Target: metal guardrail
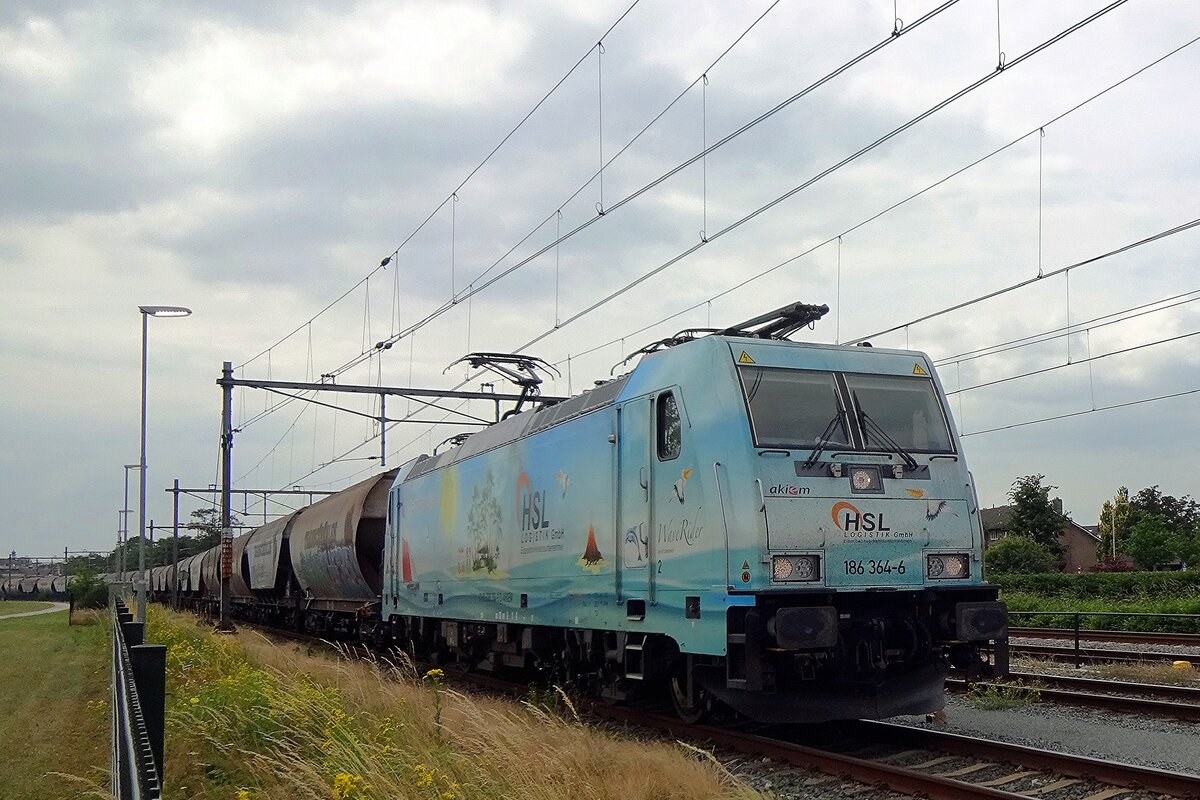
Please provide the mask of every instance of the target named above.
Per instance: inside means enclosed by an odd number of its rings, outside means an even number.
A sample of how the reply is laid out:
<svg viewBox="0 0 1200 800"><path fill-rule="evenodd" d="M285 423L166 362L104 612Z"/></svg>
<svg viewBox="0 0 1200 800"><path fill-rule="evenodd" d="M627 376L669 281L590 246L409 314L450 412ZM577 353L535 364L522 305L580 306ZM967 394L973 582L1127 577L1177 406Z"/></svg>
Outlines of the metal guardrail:
<svg viewBox="0 0 1200 800"><path fill-rule="evenodd" d="M1196 627L1200 629L1200 615L1192 614L1140 612L1103 612L1067 610L1065 611L1008 611L1009 617L1059 617L1070 616L1073 624L1066 629L1073 633L1073 642L1074 664L1076 668L1080 667L1082 662L1081 632L1109 632L1118 634L1124 631L1082 627L1082 620L1086 617L1114 617L1186 619L1196 623Z"/></svg>
<svg viewBox="0 0 1200 800"><path fill-rule="evenodd" d="M144 623L137 622L122 600L116 599L114 605L112 662L112 729L111 792L119 800L161 800L163 794L161 772L163 757L165 710L165 645L144 644Z"/></svg>

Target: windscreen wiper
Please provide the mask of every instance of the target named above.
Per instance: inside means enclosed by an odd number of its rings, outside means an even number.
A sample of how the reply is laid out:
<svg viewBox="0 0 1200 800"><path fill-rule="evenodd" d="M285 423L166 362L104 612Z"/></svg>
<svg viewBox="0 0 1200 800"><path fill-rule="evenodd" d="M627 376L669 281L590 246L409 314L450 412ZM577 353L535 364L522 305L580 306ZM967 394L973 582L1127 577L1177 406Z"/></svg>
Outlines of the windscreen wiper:
<svg viewBox="0 0 1200 800"><path fill-rule="evenodd" d="M816 445L808 458L800 465L804 469L809 469L816 465L820 456L823 452L829 442L828 438L832 432L835 425L841 420L842 412L839 410L829 422L816 441Z"/></svg>
<svg viewBox="0 0 1200 800"><path fill-rule="evenodd" d="M916 470L919 466L915 459L900 445L876 422L867 415L857 396L857 392L852 392L853 401L858 413L859 421L865 432L869 431L873 432L875 436L883 441L891 451L898 455L909 470Z"/></svg>

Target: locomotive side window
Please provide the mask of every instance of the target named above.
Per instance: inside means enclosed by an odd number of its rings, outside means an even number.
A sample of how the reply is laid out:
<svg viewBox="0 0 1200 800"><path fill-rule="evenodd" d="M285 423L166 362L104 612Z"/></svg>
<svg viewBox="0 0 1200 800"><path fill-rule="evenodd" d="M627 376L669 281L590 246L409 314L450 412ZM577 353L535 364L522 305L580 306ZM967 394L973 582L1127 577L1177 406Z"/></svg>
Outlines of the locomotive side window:
<svg viewBox="0 0 1200 800"><path fill-rule="evenodd" d="M795 447L814 446L820 438L830 445L850 446L850 439L845 427L845 416L839 412L833 373L742 366L739 371L749 410L755 443L760 447Z"/></svg>
<svg viewBox="0 0 1200 800"><path fill-rule="evenodd" d="M657 411L657 453L660 461L672 460L679 456L681 445L681 422L677 404L672 392L664 392L658 396Z"/></svg>
<svg viewBox="0 0 1200 800"><path fill-rule="evenodd" d="M922 452L954 452L946 420L930 379L918 377L846 374L846 381L860 412L864 413L895 442L907 450ZM866 445L869 450L889 450L889 444L867 423L862 427Z"/></svg>

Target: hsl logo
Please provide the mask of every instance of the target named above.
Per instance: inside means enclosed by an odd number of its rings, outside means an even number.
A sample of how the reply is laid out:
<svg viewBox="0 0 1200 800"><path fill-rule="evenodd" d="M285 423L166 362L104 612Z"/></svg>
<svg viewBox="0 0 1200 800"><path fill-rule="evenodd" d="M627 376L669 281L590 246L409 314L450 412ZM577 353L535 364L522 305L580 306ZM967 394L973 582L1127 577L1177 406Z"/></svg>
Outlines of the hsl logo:
<svg viewBox="0 0 1200 800"><path fill-rule="evenodd" d="M831 516L836 526L844 532L873 531L885 532L892 530L884 524L884 513L861 512L851 503L842 501L833 505Z"/></svg>
<svg viewBox="0 0 1200 800"><path fill-rule="evenodd" d="M521 521L521 531L527 531L548 528L550 524L547 515L546 494L545 490L535 491L528 476L525 472L520 472L517 482L517 511Z"/></svg>

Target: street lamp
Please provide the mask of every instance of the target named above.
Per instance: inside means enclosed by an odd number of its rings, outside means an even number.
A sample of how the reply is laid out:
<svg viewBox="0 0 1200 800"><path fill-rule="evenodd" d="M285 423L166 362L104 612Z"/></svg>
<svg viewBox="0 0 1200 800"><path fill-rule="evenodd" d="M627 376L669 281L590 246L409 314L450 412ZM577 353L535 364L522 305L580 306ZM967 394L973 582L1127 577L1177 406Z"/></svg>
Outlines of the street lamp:
<svg viewBox="0 0 1200 800"><path fill-rule="evenodd" d="M137 584L137 620L144 623L146 607L145 543L146 509L146 434L147 402L147 338L149 317L183 317L192 314L191 309L179 306L147 305L138 307L142 317L141 404L140 436L141 442L140 457L139 524L139 576Z"/></svg>
<svg viewBox="0 0 1200 800"><path fill-rule="evenodd" d="M128 496L129 488L129 469L141 469L141 464L125 464L124 469L124 504L121 513L122 524L119 533L119 543L121 544L120 579L123 583L126 579L127 563L128 528L129 500Z"/></svg>

